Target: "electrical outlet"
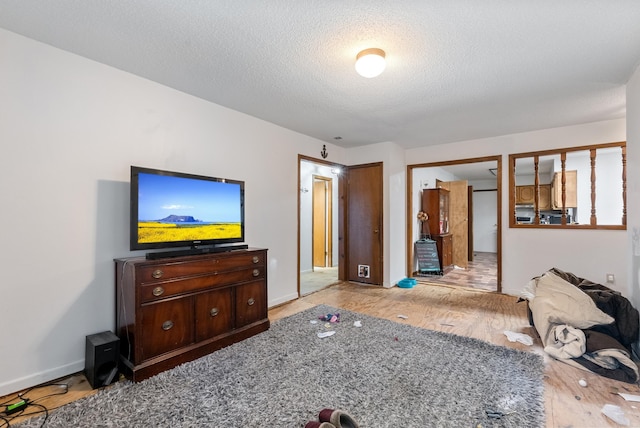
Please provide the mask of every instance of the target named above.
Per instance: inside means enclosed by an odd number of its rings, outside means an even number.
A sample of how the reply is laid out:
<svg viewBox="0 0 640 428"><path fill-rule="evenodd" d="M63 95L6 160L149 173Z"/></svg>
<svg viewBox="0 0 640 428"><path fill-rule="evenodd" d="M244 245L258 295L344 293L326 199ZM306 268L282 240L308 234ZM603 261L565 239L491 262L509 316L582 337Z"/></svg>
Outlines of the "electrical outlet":
<svg viewBox="0 0 640 428"><path fill-rule="evenodd" d="M611 284L615 282L615 275L610 273L609 273L607 274L606 275L606 282Z"/></svg>

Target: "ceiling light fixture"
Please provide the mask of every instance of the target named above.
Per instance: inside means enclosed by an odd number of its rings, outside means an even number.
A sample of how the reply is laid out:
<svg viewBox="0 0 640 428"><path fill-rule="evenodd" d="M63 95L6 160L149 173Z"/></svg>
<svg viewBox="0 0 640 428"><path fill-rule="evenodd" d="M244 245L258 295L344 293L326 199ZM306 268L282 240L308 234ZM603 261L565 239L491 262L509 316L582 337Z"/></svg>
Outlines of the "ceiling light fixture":
<svg viewBox="0 0 640 428"><path fill-rule="evenodd" d="M355 68L358 73L359 74L364 77L369 78L375 77L381 74L385 68L386 64L385 57L385 53L382 49L374 48L370 48L362 51L357 54L356 59Z"/></svg>

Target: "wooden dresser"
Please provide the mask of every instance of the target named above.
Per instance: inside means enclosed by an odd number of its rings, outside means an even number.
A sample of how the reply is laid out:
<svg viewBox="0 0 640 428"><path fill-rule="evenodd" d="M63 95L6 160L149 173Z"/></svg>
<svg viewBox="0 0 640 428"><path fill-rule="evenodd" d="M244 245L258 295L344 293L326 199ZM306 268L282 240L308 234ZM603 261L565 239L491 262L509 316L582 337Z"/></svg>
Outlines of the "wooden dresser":
<svg viewBox="0 0 640 428"><path fill-rule="evenodd" d="M120 339L121 361L121 370L134 381L139 381L180 364L200 357L261 332L270 328L267 313L267 249L248 249L219 253L150 260L141 257L116 259L116 332Z"/></svg>

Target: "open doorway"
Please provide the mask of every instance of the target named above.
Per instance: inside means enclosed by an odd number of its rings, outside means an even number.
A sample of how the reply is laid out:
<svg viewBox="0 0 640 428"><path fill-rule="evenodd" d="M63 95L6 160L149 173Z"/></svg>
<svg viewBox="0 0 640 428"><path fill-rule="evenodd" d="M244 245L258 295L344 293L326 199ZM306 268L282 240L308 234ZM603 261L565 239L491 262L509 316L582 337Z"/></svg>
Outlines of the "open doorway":
<svg viewBox="0 0 640 428"><path fill-rule="evenodd" d="M338 216L339 204L339 190L341 174L344 168L340 165L316 159L299 156L299 296L309 294L339 282L339 248L338 244L339 226Z"/></svg>
<svg viewBox="0 0 640 428"><path fill-rule="evenodd" d="M407 273L412 276L418 276L419 268L414 248L416 243L421 237L421 226L416 216L422 209L422 190L447 186L442 183L467 181L466 196L469 202L455 214L463 217L462 221L466 226L467 235L463 244L458 238L458 248L463 248L466 252L464 256L468 262L465 267L454 265L443 275L426 275L424 279L429 282L463 286L490 291L501 292L501 156L488 157L414 165L409 165L407 172L408 197L407 214L408 228L407 251ZM453 238L452 246L456 247L456 242Z"/></svg>
<svg viewBox="0 0 640 428"><path fill-rule="evenodd" d="M313 174L312 201L312 250L313 268L328 268L333 266L333 253L332 249L333 245L332 226L333 220L332 200L333 178Z"/></svg>

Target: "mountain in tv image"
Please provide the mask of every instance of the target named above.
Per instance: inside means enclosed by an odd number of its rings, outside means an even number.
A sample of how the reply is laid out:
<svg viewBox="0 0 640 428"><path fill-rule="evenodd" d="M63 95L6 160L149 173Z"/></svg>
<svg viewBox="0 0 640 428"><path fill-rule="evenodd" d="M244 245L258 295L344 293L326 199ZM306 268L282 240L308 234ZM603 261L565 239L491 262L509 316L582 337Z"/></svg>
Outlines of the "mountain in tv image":
<svg viewBox="0 0 640 428"><path fill-rule="evenodd" d="M163 219L159 220L157 220L158 222L177 223L200 223L203 221L195 219L193 216L178 215L174 215L172 214Z"/></svg>
<svg viewBox="0 0 640 428"><path fill-rule="evenodd" d="M238 238L242 236L241 231L241 222L223 222L207 223L196 220L191 216L182 216L170 215L164 219L156 221L138 221L138 242L145 243L175 242L184 241L199 241L215 239L223 239Z"/></svg>

